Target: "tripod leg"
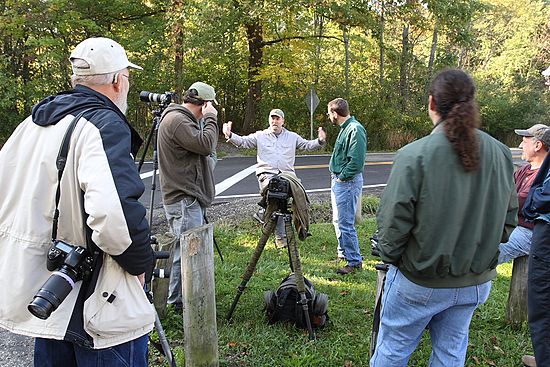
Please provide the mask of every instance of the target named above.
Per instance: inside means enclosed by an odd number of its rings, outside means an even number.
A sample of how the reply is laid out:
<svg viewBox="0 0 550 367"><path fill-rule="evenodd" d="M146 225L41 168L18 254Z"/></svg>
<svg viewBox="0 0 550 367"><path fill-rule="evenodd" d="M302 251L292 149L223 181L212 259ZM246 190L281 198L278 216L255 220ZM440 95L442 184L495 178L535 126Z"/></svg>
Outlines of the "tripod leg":
<svg viewBox="0 0 550 367"><path fill-rule="evenodd" d="M271 215L272 211L268 209L266 214L270 215L270 219L267 224L264 228L263 226L262 235L242 277L242 283L238 286L237 293L228 313L226 317L226 321L230 321L233 313L240 298L246 287L246 285L252 276L254 271L255 271L256 265L267 242L271 233L273 233L277 222L277 218L275 215Z"/></svg>
<svg viewBox="0 0 550 367"><path fill-rule="evenodd" d="M291 259L291 267L293 268L296 279L296 286L300 296L300 300L299 302L302 306L305 320L309 335L309 340L311 341L316 339L311 323L307 297L306 296L305 284L298 248L292 227L292 217L289 213L284 215L285 225L285 229L287 236L289 251Z"/></svg>
<svg viewBox="0 0 550 367"><path fill-rule="evenodd" d="M162 349L164 354L168 360L169 365L172 367L176 367L175 361L167 339L163 328L159 318L158 313L155 312L155 321L154 325L157 332Z"/></svg>
<svg viewBox="0 0 550 367"><path fill-rule="evenodd" d="M138 165L138 172L141 172L141 169L143 165L145 158L147 152L156 128L156 123L157 123L156 119L153 119L152 127L147 139L146 143L144 147L143 153Z"/></svg>
<svg viewBox="0 0 550 367"><path fill-rule="evenodd" d="M215 236L213 236L213 242L220 257L222 264L224 261L224 260L220 249L216 240ZM210 223L209 222L206 215L206 210L204 210L204 217L203 215L204 223L206 224Z"/></svg>
<svg viewBox="0 0 550 367"><path fill-rule="evenodd" d="M377 286L375 306L374 313L373 323L371 335L370 346L370 357L372 357L375 351L376 347L377 341L380 325L381 306L384 289L384 284L388 268L388 264L376 264L377 276Z"/></svg>

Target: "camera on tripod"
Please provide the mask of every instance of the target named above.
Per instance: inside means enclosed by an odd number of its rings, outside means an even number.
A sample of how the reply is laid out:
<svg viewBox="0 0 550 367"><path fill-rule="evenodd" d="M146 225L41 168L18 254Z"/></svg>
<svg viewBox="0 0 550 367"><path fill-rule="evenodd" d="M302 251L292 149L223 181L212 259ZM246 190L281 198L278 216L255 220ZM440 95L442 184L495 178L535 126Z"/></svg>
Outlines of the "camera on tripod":
<svg viewBox="0 0 550 367"><path fill-rule="evenodd" d="M146 102L155 102L160 104L167 105L171 103L173 101L175 101L177 94L174 92L156 93L145 91L141 91L139 95L141 101Z"/></svg>
<svg viewBox="0 0 550 367"><path fill-rule="evenodd" d="M48 251L46 264L49 271L53 271L52 275L48 279L36 294L31 302L28 306L28 310L35 316L41 319L47 319L58 307L65 299L75 286L76 282L86 279L91 275L93 268L93 257L84 247L71 245L62 241L56 240Z"/></svg>
<svg viewBox="0 0 550 367"><path fill-rule="evenodd" d="M273 199L278 200L286 200L291 196L290 183L285 179L275 174L270 180L268 184L267 191L267 199L269 200Z"/></svg>

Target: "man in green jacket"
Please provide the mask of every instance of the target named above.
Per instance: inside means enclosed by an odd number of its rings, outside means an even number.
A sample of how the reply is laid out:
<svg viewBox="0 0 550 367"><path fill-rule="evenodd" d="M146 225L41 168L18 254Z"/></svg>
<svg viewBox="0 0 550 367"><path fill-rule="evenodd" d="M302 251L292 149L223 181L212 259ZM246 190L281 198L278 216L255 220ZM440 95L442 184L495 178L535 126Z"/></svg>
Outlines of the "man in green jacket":
<svg viewBox="0 0 550 367"><path fill-rule="evenodd" d="M461 70L451 69L439 73L431 84L429 100L429 115L434 125L433 133L400 149L397 155L377 213L380 255L384 262L391 264L386 277L379 333L375 351L371 360L371 367L406 366L425 329L429 329L432 348L429 366L464 367L468 340L469 326L474 310L488 298L498 259L500 242L506 242L517 221L518 205L513 177L513 163L509 148L478 129L479 113L474 97L475 87L471 78Z"/></svg>
<svg viewBox="0 0 550 367"><path fill-rule="evenodd" d="M340 126L340 129L329 164L329 169L331 173L331 197L333 213L333 222L338 242L338 257L347 261L347 265L336 270L337 274L347 274L352 273L362 268L362 258L359 247L359 243L355 226L355 215L362 190L363 182L363 169L365 160L367 144L367 138L365 129L350 113L348 102L340 97L328 102L328 117L333 124Z"/></svg>

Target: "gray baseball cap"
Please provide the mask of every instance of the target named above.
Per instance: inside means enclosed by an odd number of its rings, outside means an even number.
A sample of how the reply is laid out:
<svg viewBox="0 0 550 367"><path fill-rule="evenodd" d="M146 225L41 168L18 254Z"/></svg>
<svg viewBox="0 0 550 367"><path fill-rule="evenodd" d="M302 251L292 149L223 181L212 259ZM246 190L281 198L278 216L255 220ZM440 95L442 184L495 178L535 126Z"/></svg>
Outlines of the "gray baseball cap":
<svg viewBox="0 0 550 367"><path fill-rule="evenodd" d="M548 147L550 147L550 130L548 126L543 124L536 124L531 127L527 129L515 129L515 133L518 135L528 137L534 137L541 141Z"/></svg>
<svg viewBox="0 0 550 367"><path fill-rule="evenodd" d="M215 91L213 87L205 83L201 82L194 82L189 88L189 90L194 89L197 91L197 98L198 98L204 101L211 101L217 104Z"/></svg>
<svg viewBox="0 0 550 367"><path fill-rule="evenodd" d="M269 116L277 116L284 119L284 112L280 109L272 109L270 112Z"/></svg>

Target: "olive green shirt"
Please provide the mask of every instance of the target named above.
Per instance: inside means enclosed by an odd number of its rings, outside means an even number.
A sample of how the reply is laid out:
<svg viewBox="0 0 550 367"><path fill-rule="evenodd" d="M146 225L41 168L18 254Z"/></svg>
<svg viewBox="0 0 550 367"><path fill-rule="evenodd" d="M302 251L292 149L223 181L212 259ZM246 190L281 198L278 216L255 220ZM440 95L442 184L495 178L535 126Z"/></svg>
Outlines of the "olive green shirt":
<svg viewBox="0 0 550 367"><path fill-rule="evenodd" d="M431 134L400 149L396 155L388 183L382 195L377 215L381 258L386 262L395 264L409 280L424 287L439 288L463 287L481 284L495 277L500 243L506 241L517 222L517 211L518 205L513 176L514 169L510 149L487 134L478 130L480 149L479 170L471 172L465 171L457 154L451 146L440 123Z"/></svg>

